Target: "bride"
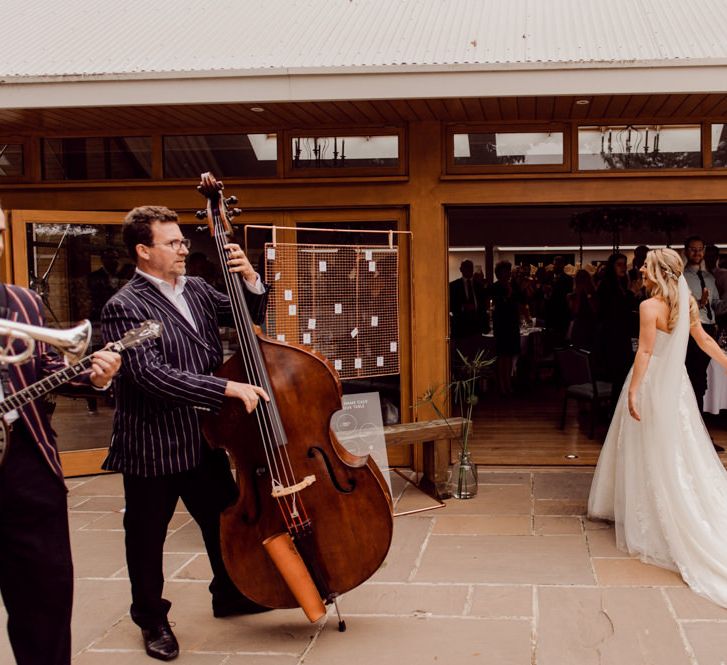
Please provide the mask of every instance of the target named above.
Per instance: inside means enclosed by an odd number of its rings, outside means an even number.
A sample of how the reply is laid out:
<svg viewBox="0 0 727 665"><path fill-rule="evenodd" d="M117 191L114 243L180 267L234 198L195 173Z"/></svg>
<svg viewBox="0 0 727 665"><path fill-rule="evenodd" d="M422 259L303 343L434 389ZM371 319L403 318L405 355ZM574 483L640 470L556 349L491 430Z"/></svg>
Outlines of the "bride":
<svg viewBox="0 0 727 665"><path fill-rule="evenodd" d="M640 305L640 335L637 355L618 402L595 473L588 502L589 517L615 521L617 547L647 562L677 571L694 591L727 608L727 473L716 454L700 413L684 364L688 338L691 334L701 349L727 370L727 356L701 326L696 303L682 274L683 266L679 255L671 249L656 249L649 252L642 271L645 284L652 296Z"/></svg>

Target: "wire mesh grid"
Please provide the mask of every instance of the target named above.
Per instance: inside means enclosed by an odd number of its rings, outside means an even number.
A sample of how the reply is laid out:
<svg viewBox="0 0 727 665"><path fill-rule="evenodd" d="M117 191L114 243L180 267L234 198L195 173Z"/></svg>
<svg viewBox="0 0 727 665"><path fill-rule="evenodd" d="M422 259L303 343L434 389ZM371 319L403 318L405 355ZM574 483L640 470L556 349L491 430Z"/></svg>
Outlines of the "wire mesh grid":
<svg viewBox="0 0 727 665"><path fill-rule="evenodd" d="M282 341L298 343L321 353L331 361L342 379L398 374L400 369L398 274L399 262L398 248L383 246L271 243L265 245L265 280L271 287L266 326L268 335Z"/></svg>

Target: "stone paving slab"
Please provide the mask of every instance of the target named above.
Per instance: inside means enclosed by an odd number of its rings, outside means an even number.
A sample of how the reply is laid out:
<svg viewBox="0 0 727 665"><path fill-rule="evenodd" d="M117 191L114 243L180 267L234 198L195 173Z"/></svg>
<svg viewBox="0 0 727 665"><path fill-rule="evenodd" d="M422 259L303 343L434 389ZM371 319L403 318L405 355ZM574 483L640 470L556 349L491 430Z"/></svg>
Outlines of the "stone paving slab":
<svg viewBox="0 0 727 665"><path fill-rule="evenodd" d="M682 641L677 623L662 592L657 589L586 589L538 588L537 665L693 665Z"/></svg>
<svg viewBox="0 0 727 665"><path fill-rule="evenodd" d="M444 618L362 617L350 622L346 634L337 633L330 622L318 637L313 647L305 659L305 665L340 665L346 663L389 665L428 663L454 664L461 663L484 663L496 665L531 665L531 622L522 620L454 619Z"/></svg>
<svg viewBox="0 0 727 665"><path fill-rule="evenodd" d="M594 584L594 579L583 535L547 536L433 536L430 540L420 566L414 577L414 581L441 582L470 582L544 584Z"/></svg>
<svg viewBox="0 0 727 665"><path fill-rule="evenodd" d="M365 584L344 595L339 602L348 624L347 633L338 633L334 610L314 625L298 610L279 610L247 617L213 618L208 588L211 572L199 531L180 502L171 524L165 548L166 597L174 602L170 615L182 649L179 665L395 665L474 662L495 665L727 665L727 610L694 594L676 573L643 563L616 548L613 526L607 522L586 520L584 513L592 469L480 469L479 495L473 500L448 500L446 507L396 518L392 547L381 569ZM69 511L76 579L73 625L73 665L150 665L138 629L128 617L130 594L124 557L123 488L118 474L70 480ZM396 475L393 486L399 509L437 505ZM5 632L0 630L0 663L14 663ZM0 606L0 623L6 619Z"/></svg>

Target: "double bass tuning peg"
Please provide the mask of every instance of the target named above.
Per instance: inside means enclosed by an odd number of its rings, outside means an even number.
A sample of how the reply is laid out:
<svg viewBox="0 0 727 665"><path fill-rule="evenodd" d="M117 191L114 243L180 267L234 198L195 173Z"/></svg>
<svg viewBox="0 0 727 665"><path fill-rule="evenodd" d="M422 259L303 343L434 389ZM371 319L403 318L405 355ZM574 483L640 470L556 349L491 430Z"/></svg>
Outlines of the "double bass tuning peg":
<svg viewBox="0 0 727 665"><path fill-rule="evenodd" d="M225 200L226 206L230 206L234 205L238 203L238 199L236 196L232 195Z"/></svg>
<svg viewBox="0 0 727 665"><path fill-rule="evenodd" d="M196 218L200 220L203 220L207 218L207 211L205 210L197 210L195 213Z"/></svg>
<svg viewBox="0 0 727 665"><path fill-rule="evenodd" d="M228 209L228 214L230 217L234 217L238 216L242 214L242 210L239 208L233 208L229 210Z"/></svg>

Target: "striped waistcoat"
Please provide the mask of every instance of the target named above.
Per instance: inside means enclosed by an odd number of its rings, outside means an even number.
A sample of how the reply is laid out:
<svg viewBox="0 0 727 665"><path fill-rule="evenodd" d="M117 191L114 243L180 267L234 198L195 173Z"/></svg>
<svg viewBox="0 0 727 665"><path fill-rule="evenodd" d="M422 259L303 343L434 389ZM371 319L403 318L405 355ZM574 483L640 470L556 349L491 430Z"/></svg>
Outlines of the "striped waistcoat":
<svg viewBox="0 0 727 665"><path fill-rule="evenodd" d="M120 371L115 381L116 409L110 450L102 468L137 476L154 477L182 472L195 468L200 462L205 446L199 422L200 408L215 411L221 408L227 381L210 375L221 365L223 355L218 326L229 322L231 315L229 299L199 278L188 276L183 294L198 329L193 328L175 306L147 279L138 274L107 302L102 313L102 335L105 342L121 338L126 331L149 319L160 320L163 326L161 337L124 352ZM245 289L245 295L253 320L260 321L264 316L267 294L256 296Z"/></svg>

